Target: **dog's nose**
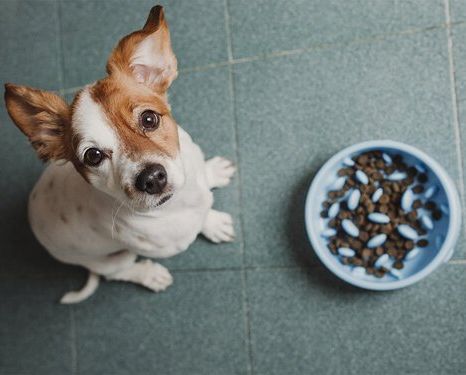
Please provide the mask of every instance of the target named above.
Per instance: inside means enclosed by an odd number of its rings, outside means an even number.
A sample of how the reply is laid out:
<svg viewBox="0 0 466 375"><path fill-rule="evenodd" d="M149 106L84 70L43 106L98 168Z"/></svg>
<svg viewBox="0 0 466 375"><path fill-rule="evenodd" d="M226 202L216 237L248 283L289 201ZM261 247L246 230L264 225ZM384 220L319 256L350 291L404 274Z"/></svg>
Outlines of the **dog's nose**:
<svg viewBox="0 0 466 375"><path fill-rule="evenodd" d="M165 169L162 165L158 164L150 164L145 167L139 174L136 179L135 185L137 189L143 192L150 194L157 194L161 193L167 184L167 173Z"/></svg>

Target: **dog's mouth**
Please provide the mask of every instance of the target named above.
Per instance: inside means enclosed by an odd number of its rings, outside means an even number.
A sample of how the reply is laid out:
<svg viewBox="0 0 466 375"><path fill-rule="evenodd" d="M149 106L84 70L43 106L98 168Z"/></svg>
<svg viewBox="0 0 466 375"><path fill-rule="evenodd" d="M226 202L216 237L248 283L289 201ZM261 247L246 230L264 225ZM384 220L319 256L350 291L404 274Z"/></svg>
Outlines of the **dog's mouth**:
<svg viewBox="0 0 466 375"><path fill-rule="evenodd" d="M156 207L158 207L162 205L168 201L173 195L173 193L171 193L169 194L164 196L157 202Z"/></svg>

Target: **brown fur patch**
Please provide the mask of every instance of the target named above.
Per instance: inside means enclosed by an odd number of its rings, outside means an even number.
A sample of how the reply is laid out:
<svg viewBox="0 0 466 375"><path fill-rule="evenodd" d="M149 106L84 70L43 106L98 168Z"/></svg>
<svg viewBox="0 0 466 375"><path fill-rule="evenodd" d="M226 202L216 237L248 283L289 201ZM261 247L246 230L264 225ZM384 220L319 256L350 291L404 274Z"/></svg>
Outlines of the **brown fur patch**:
<svg viewBox="0 0 466 375"><path fill-rule="evenodd" d="M46 161L50 159L65 159L67 155L67 146L64 141L66 132L69 128L70 120L70 115L68 106L64 100L54 93L43 91L29 87L10 84L5 84L5 100L7 109L10 116L18 127L28 138L38 155L40 159Z"/></svg>
<svg viewBox="0 0 466 375"><path fill-rule="evenodd" d="M168 105L163 97L149 90L144 86L126 78L116 73L97 82L90 90L91 97L101 106L110 124L115 130L118 135L124 150L130 159L139 160L141 155L154 153L174 158L179 149L177 125L170 113ZM144 131L139 125L138 115L145 110L152 110L161 115L161 121L159 127L153 131Z"/></svg>

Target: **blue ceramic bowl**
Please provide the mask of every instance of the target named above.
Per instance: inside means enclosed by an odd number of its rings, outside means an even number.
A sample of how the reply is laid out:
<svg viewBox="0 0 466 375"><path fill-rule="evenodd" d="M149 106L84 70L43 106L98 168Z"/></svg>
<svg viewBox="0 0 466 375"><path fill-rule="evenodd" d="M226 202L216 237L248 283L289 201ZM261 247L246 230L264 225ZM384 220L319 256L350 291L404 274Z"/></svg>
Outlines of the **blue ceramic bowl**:
<svg viewBox="0 0 466 375"><path fill-rule="evenodd" d="M461 224L461 210L459 197L453 182L444 169L428 155L414 147L402 143L386 140L379 140L360 143L349 147L339 152L324 164L313 180L307 195L305 207L305 219L307 232L315 252L326 267L342 280L359 287L372 290L389 290L401 288L415 283L427 276L443 263L448 261L452 256L456 242L459 236ZM404 266L397 278L388 273L380 279L365 273L355 273L352 266L342 264L338 256L331 253L327 246L328 241L322 236L323 230L327 228L328 219L321 218L322 202L327 199L327 194L337 177L337 171L344 167L343 160L348 157L353 157L369 150L380 150L391 156L401 154L408 165L416 165L425 170L428 176L426 187L432 185L438 186L437 192L430 200L435 201L438 206L443 205L444 213L441 220L435 222L434 229L428 232L429 246L422 249L416 257L408 261L404 262Z"/></svg>

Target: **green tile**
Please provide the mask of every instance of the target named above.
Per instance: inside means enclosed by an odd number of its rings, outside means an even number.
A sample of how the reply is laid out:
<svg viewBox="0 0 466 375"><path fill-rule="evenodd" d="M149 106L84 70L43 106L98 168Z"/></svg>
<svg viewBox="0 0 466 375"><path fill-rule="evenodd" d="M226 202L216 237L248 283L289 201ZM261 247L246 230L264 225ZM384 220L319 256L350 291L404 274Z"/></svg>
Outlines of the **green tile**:
<svg viewBox="0 0 466 375"><path fill-rule="evenodd" d="M58 26L56 2L52 0L20 0L14 1L0 0L0 34L2 41L0 59L0 82L10 82L48 89L56 89L60 87L59 77L61 70L59 59L59 47L57 32Z"/></svg>
<svg viewBox="0 0 466 375"><path fill-rule="evenodd" d="M465 265L449 265L443 267L428 278L415 286L392 292L371 292L353 289L337 281L319 268L314 268L305 273L294 270L269 270L248 272L247 279L250 304L252 350L255 374L371 374L380 372L384 374L462 374L466 365L466 287Z"/></svg>
<svg viewBox="0 0 466 375"><path fill-rule="evenodd" d="M235 162L235 133L229 86L229 76L227 68L220 68L206 71L184 74L180 74L171 91L170 101L175 118L179 125L183 127L201 147L207 158L219 155L226 157ZM241 265L242 257L240 250L241 235L239 221L239 208L237 178L236 176L228 187L214 190L215 199L214 208L230 213L234 218L237 237L235 243L223 244L213 244L201 237L184 253L164 262L168 267L183 268L198 268L237 267Z"/></svg>
<svg viewBox="0 0 466 375"><path fill-rule="evenodd" d="M331 43L345 43L349 41L367 38L414 29L421 29L445 23L443 1L433 0L393 1L383 1L349 0L345 1L335 0L320 0L316 1L296 0L235 0L229 2L234 57L238 58L283 50L290 50L311 47Z"/></svg>
<svg viewBox="0 0 466 375"><path fill-rule="evenodd" d="M144 374L155 373L180 375L185 374L244 374L246 370L245 332L242 307L241 278L238 272L227 271L204 273L174 273L174 285L161 294L155 294L134 285L114 282L101 285L95 296L87 302L76 306L75 310L78 351L78 368L80 374Z"/></svg>
<svg viewBox="0 0 466 375"><path fill-rule="evenodd" d="M457 26L452 29L453 47L453 55L455 71L456 91L459 100L466 100L466 25Z"/></svg>
<svg viewBox="0 0 466 375"><path fill-rule="evenodd" d="M369 139L391 139L409 143L428 152L444 166L454 179L458 179L457 158L455 153L453 123L445 30L390 39L379 43L350 46L339 50L327 49L305 54L277 58L236 65L234 69L242 188L242 214L244 218L245 250L248 264L257 265L296 264L304 259L314 261L304 230L303 217L305 193L315 172L334 153L346 146Z"/></svg>
<svg viewBox="0 0 466 375"><path fill-rule="evenodd" d="M69 307L57 303L60 296L67 291L67 279L47 277L35 279L27 278L1 278L0 283L0 293L2 300L0 307L0 373L7 375L34 375L71 374L72 364L72 353L70 315Z"/></svg>
<svg viewBox="0 0 466 375"><path fill-rule="evenodd" d="M105 73L105 63L112 49L122 37L143 26L150 8L156 4L151 0L136 1L130 0L113 0L109 1L91 0L61 0L62 40L64 53L65 75L65 87L74 87L83 85L102 77ZM208 64L226 60L226 43L223 2L208 0L185 1L181 0L166 0L158 2L165 6L166 15L170 25L173 47L177 56L180 69Z"/></svg>
<svg viewBox="0 0 466 375"><path fill-rule="evenodd" d="M466 3L462 0L448 0L450 4L450 10L451 18L452 22L462 22L466 21Z"/></svg>

